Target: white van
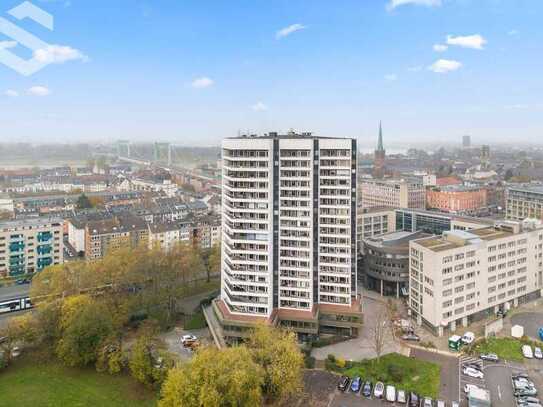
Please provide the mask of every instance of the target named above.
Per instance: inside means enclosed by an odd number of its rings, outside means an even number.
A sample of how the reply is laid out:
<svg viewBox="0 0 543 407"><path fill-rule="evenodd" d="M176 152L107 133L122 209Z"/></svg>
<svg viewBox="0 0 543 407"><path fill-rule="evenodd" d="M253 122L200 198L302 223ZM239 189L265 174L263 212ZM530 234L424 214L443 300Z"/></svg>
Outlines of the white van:
<svg viewBox="0 0 543 407"><path fill-rule="evenodd" d="M475 337L474 333L472 332L466 332L462 337L462 342L467 345L471 344L474 341Z"/></svg>
<svg viewBox="0 0 543 407"><path fill-rule="evenodd" d="M387 385L386 388L386 400L390 402L395 402L396 400L396 392L395 387L391 385Z"/></svg>
<svg viewBox="0 0 543 407"><path fill-rule="evenodd" d="M532 349L530 345L523 345L522 348L522 353L525 358L532 359L533 357L533 353Z"/></svg>

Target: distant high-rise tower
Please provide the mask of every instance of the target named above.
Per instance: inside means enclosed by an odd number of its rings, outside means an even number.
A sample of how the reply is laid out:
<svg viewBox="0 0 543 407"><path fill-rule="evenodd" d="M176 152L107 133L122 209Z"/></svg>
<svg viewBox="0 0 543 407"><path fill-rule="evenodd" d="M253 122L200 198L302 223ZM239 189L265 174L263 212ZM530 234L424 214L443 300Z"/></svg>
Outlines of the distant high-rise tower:
<svg viewBox="0 0 543 407"><path fill-rule="evenodd" d="M469 135L464 135L462 140L462 144L463 148L470 148L471 146L471 136Z"/></svg>
<svg viewBox="0 0 543 407"><path fill-rule="evenodd" d="M481 165L481 169L485 170L489 168L490 164L490 149L489 145L482 145L481 148L481 153L480 157Z"/></svg>
<svg viewBox="0 0 543 407"><path fill-rule="evenodd" d="M386 151L383 146L382 125L380 121L379 125L379 129L378 142L377 148L374 153L374 169L373 173L374 177L379 178L383 178L385 170L385 165Z"/></svg>

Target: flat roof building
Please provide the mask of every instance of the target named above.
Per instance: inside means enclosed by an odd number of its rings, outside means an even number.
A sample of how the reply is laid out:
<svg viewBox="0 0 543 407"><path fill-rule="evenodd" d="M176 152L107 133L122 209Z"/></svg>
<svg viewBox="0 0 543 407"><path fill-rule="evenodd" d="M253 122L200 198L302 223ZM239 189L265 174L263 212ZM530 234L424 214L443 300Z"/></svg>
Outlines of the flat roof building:
<svg viewBox="0 0 543 407"><path fill-rule="evenodd" d="M426 205L426 190L422 180L416 179L402 179L396 180L388 179L384 180L370 179L362 179L360 182L360 192L361 208L385 207L425 209Z"/></svg>
<svg viewBox="0 0 543 407"><path fill-rule="evenodd" d="M410 259L409 306L412 314L419 324L428 326L436 335L442 336L445 331L454 332L460 324L465 327L472 322L497 312L501 308L513 307L541 296L543 264L543 228L540 223L528 222L523 224L512 222L501 222L494 226L466 231L457 231L444 232L442 236L410 241Z"/></svg>
<svg viewBox="0 0 543 407"><path fill-rule="evenodd" d="M51 218L39 218L35 219L8 221L0 222L0 276L7 277L16 277L36 273L51 265L63 263L63 223L61 219Z"/></svg>

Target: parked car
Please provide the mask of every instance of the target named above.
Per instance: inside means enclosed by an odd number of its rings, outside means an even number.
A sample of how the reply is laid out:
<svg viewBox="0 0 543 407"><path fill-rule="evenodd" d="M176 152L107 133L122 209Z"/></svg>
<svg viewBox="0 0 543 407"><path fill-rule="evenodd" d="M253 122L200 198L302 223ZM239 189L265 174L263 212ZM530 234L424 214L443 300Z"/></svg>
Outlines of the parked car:
<svg viewBox="0 0 543 407"><path fill-rule="evenodd" d="M534 357L537 359L543 359L543 353L540 347L534 347Z"/></svg>
<svg viewBox="0 0 543 407"><path fill-rule="evenodd" d="M191 334L186 334L188 335L183 335L181 338L181 343L185 346L187 346L190 342L194 342L197 341L197 337L196 336Z"/></svg>
<svg viewBox="0 0 543 407"><path fill-rule="evenodd" d="M522 388L524 389L515 390L514 393L515 397L530 396L537 396L537 390L533 387Z"/></svg>
<svg viewBox="0 0 543 407"><path fill-rule="evenodd" d="M21 349L17 346L16 346L12 348L11 354L12 358L16 358L16 357L20 356L21 352Z"/></svg>
<svg viewBox="0 0 543 407"><path fill-rule="evenodd" d="M351 384L351 388L350 386L351 391L355 393L359 392L361 384L361 379L360 377L356 377L352 380Z"/></svg>
<svg viewBox="0 0 543 407"><path fill-rule="evenodd" d="M342 376L339 381L338 384L338 388L340 391L344 391L349 387L350 381L349 377L345 376Z"/></svg>
<svg viewBox="0 0 543 407"><path fill-rule="evenodd" d="M408 333L410 334L406 334L401 337L403 340L410 341L420 341L420 337L417 335L413 333Z"/></svg>
<svg viewBox="0 0 543 407"><path fill-rule="evenodd" d="M539 336L542 341L543 339L543 327L540 327L538 331Z"/></svg>
<svg viewBox="0 0 543 407"><path fill-rule="evenodd" d="M463 369L463 373L466 375L470 377L483 379L484 377L484 376L483 372L477 369L475 369L471 367L467 367Z"/></svg>
<svg viewBox="0 0 543 407"><path fill-rule="evenodd" d="M387 385L386 388L386 400L390 402L395 402L396 400L396 391L395 387L391 385Z"/></svg>
<svg viewBox="0 0 543 407"><path fill-rule="evenodd" d="M372 385L370 381L366 381L363 386L362 389L362 394L366 397L368 398L371 397L372 389Z"/></svg>
<svg viewBox="0 0 543 407"><path fill-rule="evenodd" d="M442 400L437 400L436 407L445 407L445 402Z"/></svg>
<svg viewBox="0 0 543 407"><path fill-rule="evenodd" d="M397 401L400 403L404 404L407 402L406 395L405 391L403 390L398 390L397 393Z"/></svg>
<svg viewBox="0 0 543 407"><path fill-rule="evenodd" d="M468 394L473 389L478 389L479 387L473 384L466 384L464 387L464 393Z"/></svg>
<svg viewBox="0 0 543 407"><path fill-rule="evenodd" d="M374 387L374 397L378 398L382 398L384 394L385 385L381 382L377 382Z"/></svg>
<svg viewBox="0 0 543 407"><path fill-rule="evenodd" d="M416 393L410 392L409 395L409 399L408 406L411 407L420 407L420 398Z"/></svg>
<svg viewBox="0 0 543 407"><path fill-rule="evenodd" d="M468 345L472 343L474 341L475 337L474 333L467 331L462 337L462 341L463 343Z"/></svg>
<svg viewBox="0 0 543 407"><path fill-rule="evenodd" d="M522 353L525 358L529 358L529 359L533 358L533 353L532 349L530 345L523 345L521 349L522 349Z"/></svg>
<svg viewBox="0 0 543 407"><path fill-rule="evenodd" d="M497 311L496 316L504 318L507 314L507 310L501 309Z"/></svg>
<svg viewBox="0 0 543 407"><path fill-rule="evenodd" d="M482 370L482 368L481 364L475 363L467 363L462 365L463 368L471 368L477 370Z"/></svg>
<svg viewBox="0 0 543 407"><path fill-rule="evenodd" d="M527 374L523 373L517 373L519 374L514 374L512 375L512 379L516 379L521 378L529 379L529 376Z"/></svg>
<svg viewBox="0 0 543 407"><path fill-rule="evenodd" d="M498 356L496 354L492 353L487 353L489 354L482 354L480 355L480 359L493 362L498 362L499 360Z"/></svg>
<svg viewBox="0 0 543 407"><path fill-rule="evenodd" d="M542 407L540 403L534 403L526 402L528 403L521 402L517 402L517 406L520 407Z"/></svg>
<svg viewBox="0 0 543 407"><path fill-rule="evenodd" d="M433 407L433 402L431 398L427 397L426 396L423 400L423 403L421 407Z"/></svg>
<svg viewBox="0 0 543 407"><path fill-rule="evenodd" d="M459 403L455 401L452 401L451 406L452 407L460 407Z"/></svg>
<svg viewBox="0 0 543 407"><path fill-rule="evenodd" d="M524 397L519 397L517 400L517 402L521 403L540 403L540 401L539 399L535 397L526 396Z"/></svg>

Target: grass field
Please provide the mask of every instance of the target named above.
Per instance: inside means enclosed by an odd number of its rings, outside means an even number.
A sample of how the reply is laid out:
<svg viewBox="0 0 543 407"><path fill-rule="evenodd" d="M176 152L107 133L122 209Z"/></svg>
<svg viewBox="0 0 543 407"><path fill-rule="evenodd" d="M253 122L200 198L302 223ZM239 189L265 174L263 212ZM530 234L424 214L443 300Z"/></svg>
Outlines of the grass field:
<svg viewBox="0 0 543 407"><path fill-rule="evenodd" d="M490 338L476 343L468 352L474 355L478 355L484 353L495 353L501 359L512 361L517 361L522 362L524 359L522 353L521 348L524 343L530 343L530 341L524 341L513 338Z"/></svg>
<svg viewBox="0 0 543 407"><path fill-rule="evenodd" d="M193 314L191 318L185 322L184 327L184 329L189 330L193 330L202 329L206 327L207 325L203 312L200 311L195 314Z"/></svg>
<svg viewBox="0 0 543 407"><path fill-rule="evenodd" d="M128 376L113 376L106 374L100 374L91 368L82 369L68 368L55 361L42 360L33 355L27 354L6 369L0 372L0 407L59 407L63 406L90 407L123 407L127 406L142 407L156 406L157 395L141 385Z"/></svg>
<svg viewBox="0 0 543 407"><path fill-rule="evenodd" d="M350 377L360 376L364 380L369 380L373 382L381 381L386 384L392 384L398 389L409 391L413 391L423 396L428 396L433 398L437 398L439 392L440 378L440 367L436 364L418 359L411 358L395 353L383 355L380 359L366 360L359 362L353 362L353 366L341 372Z"/></svg>

